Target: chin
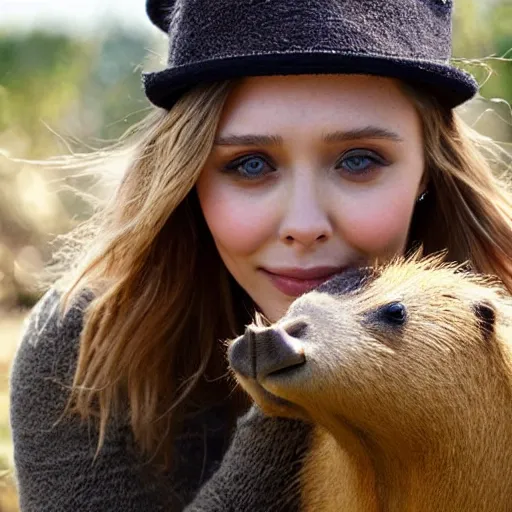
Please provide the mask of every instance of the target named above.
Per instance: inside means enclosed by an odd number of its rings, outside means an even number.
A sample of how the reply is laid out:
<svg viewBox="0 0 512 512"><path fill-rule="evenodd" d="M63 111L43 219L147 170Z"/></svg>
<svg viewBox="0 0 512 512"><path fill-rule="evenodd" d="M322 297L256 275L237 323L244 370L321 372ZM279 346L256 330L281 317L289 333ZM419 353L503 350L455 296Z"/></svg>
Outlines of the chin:
<svg viewBox="0 0 512 512"><path fill-rule="evenodd" d="M271 416L284 417L298 419L305 421L311 421L309 414L300 406L281 397L270 391L256 380L244 378L238 375L237 379L243 388L266 415Z"/></svg>
<svg viewBox="0 0 512 512"><path fill-rule="evenodd" d="M260 301L264 306L259 308L262 313L271 323L275 323L279 321L287 312L293 301L291 297L289 300L285 300L279 299L271 302L269 301Z"/></svg>

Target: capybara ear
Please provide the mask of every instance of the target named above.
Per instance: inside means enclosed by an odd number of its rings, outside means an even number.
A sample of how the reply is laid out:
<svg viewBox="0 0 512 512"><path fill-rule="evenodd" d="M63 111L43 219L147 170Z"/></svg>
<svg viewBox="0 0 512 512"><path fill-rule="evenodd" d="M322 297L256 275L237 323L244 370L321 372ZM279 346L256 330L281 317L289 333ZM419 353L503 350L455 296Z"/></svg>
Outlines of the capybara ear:
<svg viewBox="0 0 512 512"><path fill-rule="evenodd" d="M494 332L495 323L496 317L496 311L494 305L487 301L483 300L473 304L473 309L478 320L483 334L485 339L489 338Z"/></svg>

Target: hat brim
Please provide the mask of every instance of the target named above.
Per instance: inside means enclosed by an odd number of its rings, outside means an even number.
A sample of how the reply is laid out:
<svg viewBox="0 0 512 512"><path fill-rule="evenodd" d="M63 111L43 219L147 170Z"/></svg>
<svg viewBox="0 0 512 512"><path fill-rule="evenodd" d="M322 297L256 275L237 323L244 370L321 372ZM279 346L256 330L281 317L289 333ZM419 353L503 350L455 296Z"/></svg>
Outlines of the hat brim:
<svg viewBox="0 0 512 512"><path fill-rule="evenodd" d="M143 73L143 82L146 95L153 105L169 110L184 93L200 83L219 81L250 76L317 74L361 74L383 76L395 78L423 87L436 97L440 103L448 108L453 108L472 98L478 90L478 83L471 75L448 64L379 56L365 56L342 53L295 53L239 56L205 61L167 69L157 72Z"/></svg>

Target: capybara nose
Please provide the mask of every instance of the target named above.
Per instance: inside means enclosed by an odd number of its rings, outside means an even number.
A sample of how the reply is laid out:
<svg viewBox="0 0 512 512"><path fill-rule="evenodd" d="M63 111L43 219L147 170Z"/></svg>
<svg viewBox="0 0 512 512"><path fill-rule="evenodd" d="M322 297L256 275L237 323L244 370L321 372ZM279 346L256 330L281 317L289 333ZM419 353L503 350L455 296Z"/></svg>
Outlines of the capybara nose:
<svg viewBox="0 0 512 512"><path fill-rule="evenodd" d="M302 344L299 339L291 335L282 327L260 328L248 326L243 336L238 338L233 342L228 351L229 362L234 371L243 376L258 379L263 378L273 373L303 364L306 361ZM298 332L295 327L289 331Z"/></svg>

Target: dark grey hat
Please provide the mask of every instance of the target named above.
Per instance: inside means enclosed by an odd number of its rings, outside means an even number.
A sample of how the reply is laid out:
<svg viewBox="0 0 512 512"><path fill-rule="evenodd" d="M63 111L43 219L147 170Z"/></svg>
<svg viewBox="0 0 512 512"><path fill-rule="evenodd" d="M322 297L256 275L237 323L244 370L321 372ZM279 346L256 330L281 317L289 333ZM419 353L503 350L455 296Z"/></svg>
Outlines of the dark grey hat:
<svg viewBox="0 0 512 512"><path fill-rule="evenodd" d="M183 93L198 83L221 80L245 76L339 73L371 74L398 78L425 88L447 107L452 108L471 98L478 91L478 84L471 75L450 65L453 0L147 0L146 8L151 21L170 36L170 46L167 70L143 74L145 92L149 100L157 106L169 109Z"/></svg>

